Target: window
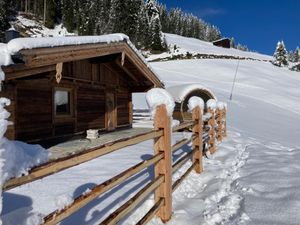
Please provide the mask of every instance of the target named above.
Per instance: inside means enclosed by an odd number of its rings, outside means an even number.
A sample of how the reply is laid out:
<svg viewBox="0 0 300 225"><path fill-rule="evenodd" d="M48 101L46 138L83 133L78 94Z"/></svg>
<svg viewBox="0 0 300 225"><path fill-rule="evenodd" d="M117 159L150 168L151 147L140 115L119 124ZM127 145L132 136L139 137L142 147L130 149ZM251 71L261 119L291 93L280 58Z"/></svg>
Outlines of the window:
<svg viewBox="0 0 300 225"><path fill-rule="evenodd" d="M67 90L55 90L54 102L55 106L55 114L59 116L60 115L71 115L71 91Z"/></svg>

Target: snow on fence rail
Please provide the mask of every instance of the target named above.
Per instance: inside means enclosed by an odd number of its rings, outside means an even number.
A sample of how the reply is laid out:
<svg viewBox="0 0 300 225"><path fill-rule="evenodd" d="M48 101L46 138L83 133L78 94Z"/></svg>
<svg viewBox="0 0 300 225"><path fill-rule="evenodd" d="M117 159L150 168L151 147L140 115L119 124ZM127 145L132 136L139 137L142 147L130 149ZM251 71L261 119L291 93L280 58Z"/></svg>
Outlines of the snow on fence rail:
<svg viewBox="0 0 300 225"><path fill-rule="evenodd" d="M148 212L137 224L146 224L156 215L165 222L171 219L172 209L172 194L193 169L197 173L203 172L202 158L207 148L213 154L216 150L216 140L221 141L226 135L226 107L212 107L208 105L208 112L204 116L199 106L195 107L192 112L192 121L187 121L182 123L171 129L171 117L169 116L165 105L158 105L156 109L154 120L154 130L150 132L140 135L110 143L98 148L50 162L32 169L27 176L12 179L5 183L3 187L3 191L22 185L80 164L121 149L127 146L133 145L147 140L154 139L154 154L152 158L143 161L129 168L121 173L102 183L94 187L91 191L84 193L78 197L70 204L62 209L58 209L50 214L43 218L43 224L56 224L68 217L95 199L102 194L110 190L132 176L138 173L154 164L154 180L149 183L134 196L122 205L105 219L100 224L116 224L140 204L149 194L154 192L155 200L155 204ZM187 128L192 129L193 135L189 138L184 138L171 146L171 136L173 132L176 132ZM172 154L189 142L192 142L192 149L173 164L172 159ZM173 182L172 175L190 159L192 159L192 164L180 178Z"/></svg>

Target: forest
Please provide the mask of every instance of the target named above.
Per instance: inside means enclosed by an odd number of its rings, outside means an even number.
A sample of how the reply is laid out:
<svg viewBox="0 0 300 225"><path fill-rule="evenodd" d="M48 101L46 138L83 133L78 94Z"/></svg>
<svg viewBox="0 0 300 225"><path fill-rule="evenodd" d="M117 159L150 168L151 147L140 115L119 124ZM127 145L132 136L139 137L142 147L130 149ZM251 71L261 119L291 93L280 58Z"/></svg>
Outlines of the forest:
<svg viewBox="0 0 300 225"><path fill-rule="evenodd" d="M154 51L164 51L167 47L162 32L171 33L207 41L213 41L222 37L219 28L206 22L192 14L183 12L180 8L167 9L165 5L161 4L155 0L92 0L0 0L0 32L3 36L5 30L10 27L9 21L14 20L18 12L23 12L34 17L39 20L43 21L46 27L52 28L57 24L63 23L69 32L73 32L79 35L99 35L111 33L124 33L128 35L133 43L140 49L150 49Z"/></svg>

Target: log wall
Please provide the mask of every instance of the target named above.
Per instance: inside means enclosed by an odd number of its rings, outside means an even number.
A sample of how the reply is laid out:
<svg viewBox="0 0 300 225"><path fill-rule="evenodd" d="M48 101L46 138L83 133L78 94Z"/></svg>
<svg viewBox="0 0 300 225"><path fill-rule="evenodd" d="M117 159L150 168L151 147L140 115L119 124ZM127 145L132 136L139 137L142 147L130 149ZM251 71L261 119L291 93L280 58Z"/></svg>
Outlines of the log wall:
<svg viewBox="0 0 300 225"><path fill-rule="evenodd" d="M55 71L15 80L9 84L5 84L5 90L1 92L1 97L7 97L12 100L12 104L7 108L11 115L10 119L14 122L14 125L9 127L6 136L11 139L16 139L26 141L38 140L86 131L88 129L106 129L106 98L105 100L106 92L113 93L115 97L116 119L114 123L118 126L131 125L130 111L131 97L131 92L121 71L112 70L111 64L99 63L91 63L90 60L82 60L63 64L62 80L59 84L55 81ZM55 90L61 88L66 89L71 92L71 97L72 113L68 116L55 116L54 105L54 96Z"/></svg>

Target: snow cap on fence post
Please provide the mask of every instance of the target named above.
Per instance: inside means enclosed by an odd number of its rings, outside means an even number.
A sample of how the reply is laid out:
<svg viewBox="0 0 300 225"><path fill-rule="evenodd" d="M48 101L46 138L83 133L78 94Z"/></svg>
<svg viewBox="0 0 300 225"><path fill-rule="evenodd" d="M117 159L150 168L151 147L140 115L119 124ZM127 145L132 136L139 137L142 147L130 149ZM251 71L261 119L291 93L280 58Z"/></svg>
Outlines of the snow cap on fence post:
<svg viewBox="0 0 300 225"><path fill-rule="evenodd" d="M154 118L156 109L156 107L163 104L165 105L167 110L168 116L172 116L175 105L174 99L173 98L165 89L159 88L154 88L150 90L149 90L146 95L146 100L151 112L153 118Z"/></svg>
<svg viewBox="0 0 300 225"><path fill-rule="evenodd" d="M217 102L217 108L220 110L227 109L227 104L224 102Z"/></svg>
<svg viewBox="0 0 300 225"><path fill-rule="evenodd" d="M189 112L192 112L198 105L200 108L203 115L204 107L205 104L202 98L196 96L192 96L189 100L188 102L188 106Z"/></svg>
<svg viewBox="0 0 300 225"><path fill-rule="evenodd" d="M209 99L206 104L207 106L207 108L209 108L213 110L215 110L217 106L217 104L216 100L212 99Z"/></svg>

